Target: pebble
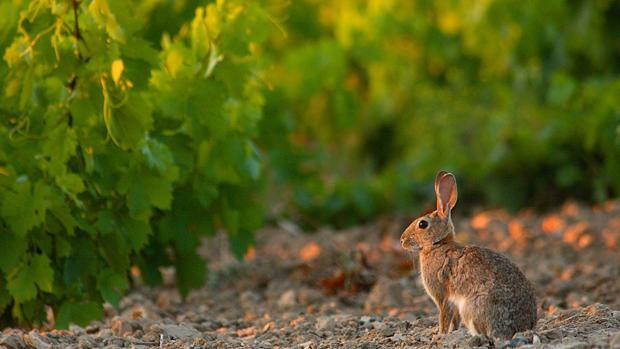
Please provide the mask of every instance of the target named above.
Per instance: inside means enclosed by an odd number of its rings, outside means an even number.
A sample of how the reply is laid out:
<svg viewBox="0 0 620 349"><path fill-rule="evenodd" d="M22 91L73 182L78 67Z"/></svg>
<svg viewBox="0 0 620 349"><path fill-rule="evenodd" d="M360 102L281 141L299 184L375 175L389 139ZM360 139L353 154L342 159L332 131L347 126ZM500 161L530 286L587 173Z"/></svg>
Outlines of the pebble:
<svg viewBox="0 0 620 349"><path fill-rule="evenodd" d="M611 336L610 345L610 349L620 349L620 331L617 332Z"/></svg>
<svg viewBox="0 0 620 349"><path fill-rule="evenodd" d="M113 334L117 336L124 336L131 333L132 331L132 327L130 323L126 320L121 319L117 317L116 317L111 320L110 325Z"/></svg>
<svg viewBox="0 0 620 349"><path fill-rule="evenodd" d="M321 316L317 318L316 324L316 328L317 330L328 331L334 329L335 325L335 322L332 316Z"/></svg>
<svg viewBox="0 0 620 349"><path fill-rule="evenodd" d="M30 346L35 348L38 349L50 349L52 346L47 338L42 337L42 336L35 332L31 332L31 333L24 335L23 338L24 342Z"/></svg>
<svg viewBox="0 0 620 349"><path fill-rule="evenodd" d="M160 325L162 334L167 337L173 339L186 339L198 337L200 336L200 332L194 328L189 326L183 325Z"/></svg>
<svg viewBox="0 0 620 349"><path fill-rule="evenodd" d="M385 337L392 337L395 333L395 329L394 329L390 327L385 327L387 328L383 329L382 334Z"/></svg>
<svg viewBox="0 0 620 349"><path fill-rule="evenodd" d="M590 346L586 343L579 341L572 340L568 340L567 343L563 343L558 345L556 348L561 349L583 349L590 348Z"/></svg>
<svg viewBox="0 0 620 349"><path fill-rule="evenodd" d="M278 300L278 306L281 308L289 308L295 305L296 305L296 294L294 290L288 290L283 293L282 294Z"/></svg>
<svg viewBox="0 0 620 349"><path fill-rule="evenodd" d="M378 309L383 309L391 307L400 307L403 303L402 295L403 287L398 280L394 280L386 277L380 277L372 288L364 303L364 311L369 312Z"/></svg>
<svg viewBox="0 0 620 349"><path fill-rule="evenodd" d="M11 335L5 337L0 340L0 346L4 347L8 349L23 349L28 348L26 344L20 336L15 335Z"/></svg>

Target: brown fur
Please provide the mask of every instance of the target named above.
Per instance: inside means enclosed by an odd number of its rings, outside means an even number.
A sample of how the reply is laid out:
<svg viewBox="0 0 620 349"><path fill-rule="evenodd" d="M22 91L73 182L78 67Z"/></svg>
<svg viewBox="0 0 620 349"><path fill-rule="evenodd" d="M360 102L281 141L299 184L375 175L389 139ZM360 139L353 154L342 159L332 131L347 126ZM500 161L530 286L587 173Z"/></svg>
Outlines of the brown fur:
<svg viewBox="0 0 620 349"><path fill-rule="evenodd" d="M435 303L439 311L439 331L444 334L458 328L461 320L472 334L482 334L488 337L511 338L514 333L534 328L536 321L536 302L533 287L521 272L507 257L485 248L474 246L463 246L454 241L454 230L450 213L456 202L457 194L454 176L442 170L436 177L435 186L437 197L437 210L413 221L401 236L401 243L404 248L410 250L416 247L420 249L419 257L422 281L428 294ZM425 229L421 229L418 225L421 220L426 220L430 225Z"/></svg>

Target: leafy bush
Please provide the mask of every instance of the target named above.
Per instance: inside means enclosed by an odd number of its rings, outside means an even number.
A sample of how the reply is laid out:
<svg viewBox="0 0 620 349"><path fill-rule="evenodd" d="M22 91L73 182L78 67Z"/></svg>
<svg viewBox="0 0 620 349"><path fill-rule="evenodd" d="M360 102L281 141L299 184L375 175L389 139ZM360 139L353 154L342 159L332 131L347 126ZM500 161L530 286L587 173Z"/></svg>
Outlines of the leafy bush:
<svg viewBox="0 0 620 349"><path fill-rule="evenodd" d="M326 223L344 225L370 218L378 212L424 206L433 194L417 184L429 182L440 167L456 172L463 198L473 198L478 203L511 207L556 205L566 197L598 202L620 194L620 117L618 40L617 36L619 5L613 2L544 2L393 1L360 3L352 0L333 2L299 1L287 13L287 40L273 40L271 46L276 63L272 78L279 83L267 95L266 114L278 116L262 120L261 143L267 149L275 185L287 194L293 208L287 213L310 225Z"/></svg>
<svg viewBox="0 0 620 349"><path fill-rule="evenodd" d="M31 323L45 320L45 304L53 307L57 326L66 327L70 321L83 324L102 315L103 300L117 306L122 293L129 288L129 269L137 265L147 283L157 283L160 265L175 265L178 286L183 294L202 284L206 276L205 262L196 253L200 237L225 228L235 252L240 255L253 240L252 233L261 223L262 211L259 204L261 159L252 139L256 136L256 124L262 115L260 43L266 39L272 26L259 4L231 0L196 8L189 24L176 19L178 34L157 33L150 24L158 22L157 2L106 0L78 1L31 1L2 2L1 9L0 42L6 64L0 65L2 88L2 126L0 130L0 235L3 241L0 257L0 311L4 320ZM148 42L153 36L162 42Z"/></svg>

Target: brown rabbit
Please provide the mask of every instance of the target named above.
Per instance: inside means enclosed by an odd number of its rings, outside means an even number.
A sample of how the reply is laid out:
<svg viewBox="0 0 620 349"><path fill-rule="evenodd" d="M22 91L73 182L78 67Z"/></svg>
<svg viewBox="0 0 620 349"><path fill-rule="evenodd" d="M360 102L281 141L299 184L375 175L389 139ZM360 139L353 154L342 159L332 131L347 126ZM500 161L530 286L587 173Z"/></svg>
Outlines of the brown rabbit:
<svg viewBox="0 0 620 349"><path fill-rule="evenodd" d="M419 257L422 281L426 291L439 309L439 332L446 333L457 329L461 320L472 335L484 335L490 338L510 339L516 332L532 329L537 321L536 300L532 286L521 272L507 257L485 248L474 246L462 246L454 240L454 228L451 218L451 209L455 206L457 199L457 189L455 177L450 173L440 170L435 179L437 206L436 211L418 218L411 223L401 236L401 245L408 250L420 249Z"/></svg>

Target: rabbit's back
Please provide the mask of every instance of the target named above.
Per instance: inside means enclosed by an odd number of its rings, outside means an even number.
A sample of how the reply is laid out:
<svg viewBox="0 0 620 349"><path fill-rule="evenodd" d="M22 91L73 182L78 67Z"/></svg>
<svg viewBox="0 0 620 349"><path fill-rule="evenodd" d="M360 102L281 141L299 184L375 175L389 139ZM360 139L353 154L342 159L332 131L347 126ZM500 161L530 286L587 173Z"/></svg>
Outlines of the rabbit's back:
<svg viewBox="0 0 620 349"><path fill-rule="evenodd" d="M452 285L453 289L451 301L458 307L464 324L474 333L484 334L495 337L510 338L514 333L534 328L536 321L536 302L533 288L520 270L505 256L485 248L474 246L463 247L462 253L453 272Z"/></svg>

